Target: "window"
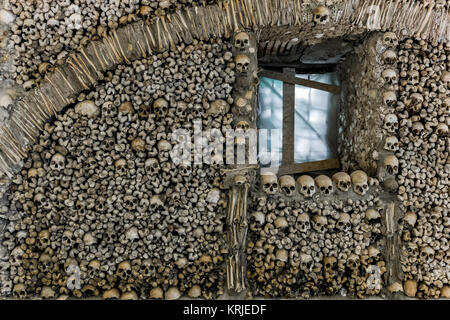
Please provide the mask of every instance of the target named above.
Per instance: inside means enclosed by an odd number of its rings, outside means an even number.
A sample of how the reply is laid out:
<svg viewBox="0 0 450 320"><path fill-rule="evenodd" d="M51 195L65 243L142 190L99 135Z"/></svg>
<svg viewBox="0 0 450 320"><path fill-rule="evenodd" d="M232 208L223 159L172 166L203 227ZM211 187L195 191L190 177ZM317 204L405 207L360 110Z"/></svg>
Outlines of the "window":
<svg viewBox="0 0 450 320"><path fill-rule="evenodd" d="M336 72L332 69L328 68L320 70L316 69L310 69L305 73L292 68L283 68L282 72L263 69L260 73L260 82L258 96L258 128L268 130L259 130L259 136L258 151L261 167L278 167L280 174L288 174L335 169L339 168L339 162L337 158L337 118L339 106L339 83Z"/></svg>

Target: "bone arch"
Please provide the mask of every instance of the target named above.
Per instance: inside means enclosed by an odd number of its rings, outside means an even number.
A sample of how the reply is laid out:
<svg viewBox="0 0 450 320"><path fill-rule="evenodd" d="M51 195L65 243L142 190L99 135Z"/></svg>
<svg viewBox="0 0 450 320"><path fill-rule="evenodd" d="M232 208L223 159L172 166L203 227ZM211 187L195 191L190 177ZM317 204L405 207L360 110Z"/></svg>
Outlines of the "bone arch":
<svg viewBox="0 0 450 320"><path fill-rule="evenodd" d="M68 105L73 104L78 93L93 87L102 77L103 72L113 69L121 63L130 63L153 53L173 49L181 40L189 45L194 39L205 40L215 37L230 37L233 32L252 29L256 31L272 26L301 26L307 23L302 17L304 9L300 0L269 0L265 1L239 0L224 0L217 4L190 8L179 11L166 17L161 16L152 25L141 21L130 24L113 31L101 40L91 42L77 53L71 54L64 65L58 67L42 81L39 87L28 92L21 100L16 102L12 114L0 130L0 172L11 178L20 168L29 148L33 144L45 122ZM450 19L446 8L434 2L425 5L413 0L384 2L380 5L378 0L366 0L358 1L353 0L345 2L340 11L331 14L330 23L336 26L346 26L370 31L381 30L390 30L406 36L414 36L434 41L448 43L450 38ZM368 14L368 7L379 6L381 13L375 26L371 24L373 17ZM443 22L436 28L432 25L434 20ZM414 25L415 21L423 23Z"/></svg>

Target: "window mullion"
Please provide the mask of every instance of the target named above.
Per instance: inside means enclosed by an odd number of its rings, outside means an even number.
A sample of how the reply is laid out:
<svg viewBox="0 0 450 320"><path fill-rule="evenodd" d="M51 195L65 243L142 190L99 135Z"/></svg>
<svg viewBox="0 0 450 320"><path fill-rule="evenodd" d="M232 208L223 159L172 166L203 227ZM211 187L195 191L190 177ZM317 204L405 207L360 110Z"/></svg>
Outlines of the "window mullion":
<svg viewBox="0 0 450 320"><path fill-rule="evenodd" d="M283 82L283 119L282 142L282 166L290 165L294 163L294 141L295 133L294 135L295 123L295 85L287 82ZM289 75L295 77L295 68L283 68L283 74Z"/></svg>

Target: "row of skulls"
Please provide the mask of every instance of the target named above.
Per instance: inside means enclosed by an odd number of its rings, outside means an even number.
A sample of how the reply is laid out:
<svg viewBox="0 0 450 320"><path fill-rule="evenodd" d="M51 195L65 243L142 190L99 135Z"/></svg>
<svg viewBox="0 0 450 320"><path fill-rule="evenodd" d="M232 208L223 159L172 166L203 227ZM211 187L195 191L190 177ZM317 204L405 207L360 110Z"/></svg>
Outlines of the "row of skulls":
<svg viewBox="0 0 450 320"><path fill-rule="evenodd" d="M370 185L376 184L375 179L368 177L364 171L360 170L357 170L349 174L342 172L335 173L331 178L325 175L320 175L314 178L308 175L302 175L295 180L295 178L289 175L282 176L278 179L275 173L269 172L262 173L260 179L261 188L265 193L273 195L280 191L282 191L285 195L290 197L296 195L297 191L306 198L311 198L318 190L322 196L330 196L337 190L343 192L348 192L353 184L353 191L357 194L363 196L367 193Z"/></svg>

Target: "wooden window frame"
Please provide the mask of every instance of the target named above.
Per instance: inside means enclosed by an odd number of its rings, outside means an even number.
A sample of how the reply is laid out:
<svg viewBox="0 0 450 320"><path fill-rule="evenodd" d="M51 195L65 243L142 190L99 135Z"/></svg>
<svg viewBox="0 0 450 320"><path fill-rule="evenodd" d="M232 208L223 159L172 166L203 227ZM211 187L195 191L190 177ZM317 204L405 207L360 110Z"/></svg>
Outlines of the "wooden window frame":
<svg viewBox="0 0 450 320"><path fill-rule="evenodd" d="M282 163L280 167L276 168L279 175L292 174L297 174L315 171L321 171L339 169L340 165L339 159L334 158L325 160L300 163L295 163L294 159L295 131L295 86L296 84L311 88L329 92L334 94L338 94L342 91L339 86L331 85L318 82L295 77L296 73L294 68L288 67L283 69L282 73L265 69L260 69L259 76L279 80L283 82L283 115L282 146Z"/></svg>

